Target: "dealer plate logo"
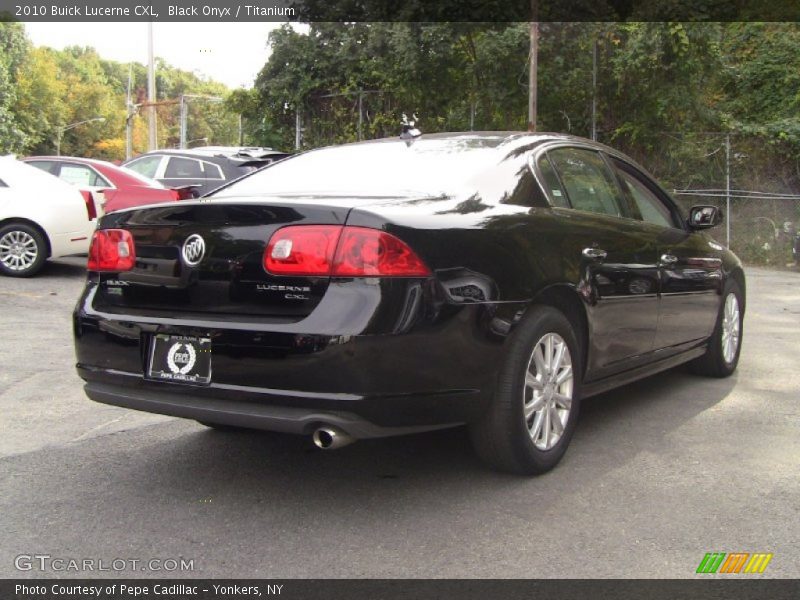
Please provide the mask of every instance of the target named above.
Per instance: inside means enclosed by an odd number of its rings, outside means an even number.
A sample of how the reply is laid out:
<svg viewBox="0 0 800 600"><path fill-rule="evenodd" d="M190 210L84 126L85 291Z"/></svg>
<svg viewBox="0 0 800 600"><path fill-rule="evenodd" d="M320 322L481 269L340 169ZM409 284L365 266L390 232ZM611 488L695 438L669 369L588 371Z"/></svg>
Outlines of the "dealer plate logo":
<svg viewBox="0 0 800 600"><path fill-rule="evenodd" d="M183 259L186 265L190 266L194 266L200 263L205 254L205 243L202 237L196 233L187 238L183 245L182 252Z"/></svg>
<svg viewBox="0 0 800 600"><path fill-rule="evenodd" d="M179 342L172 345L167 354L167 366L173 374L178 374L185 375L191 371L195 364L196 360L196 352L192 344ZM182 352L182 346L184 349Z"/></svg>
<svg viewBox="0 0 800 600"><path fill-rule="evenodd" d="M159 380L192 385L206 385L210 383L211 373L211 339L207 337L202 337L162 334L158 334L153 337L151 348L150 363L147 370L147 377Z"/></svg>

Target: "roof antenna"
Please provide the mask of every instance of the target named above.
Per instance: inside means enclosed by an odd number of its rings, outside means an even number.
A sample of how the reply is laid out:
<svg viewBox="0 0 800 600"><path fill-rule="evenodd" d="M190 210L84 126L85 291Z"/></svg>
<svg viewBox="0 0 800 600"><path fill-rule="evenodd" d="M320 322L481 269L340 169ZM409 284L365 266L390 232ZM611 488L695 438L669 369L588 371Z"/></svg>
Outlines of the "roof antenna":
<svg viewBox="0 0 800 600"><path fill-rule="evenodd" d="M412 120L408 119L407 115L403 112L401 123L401 130L400 139L405 140L408 145L423 133L416 127L416 123L418 120L416 113L412 113Z"/></svg>

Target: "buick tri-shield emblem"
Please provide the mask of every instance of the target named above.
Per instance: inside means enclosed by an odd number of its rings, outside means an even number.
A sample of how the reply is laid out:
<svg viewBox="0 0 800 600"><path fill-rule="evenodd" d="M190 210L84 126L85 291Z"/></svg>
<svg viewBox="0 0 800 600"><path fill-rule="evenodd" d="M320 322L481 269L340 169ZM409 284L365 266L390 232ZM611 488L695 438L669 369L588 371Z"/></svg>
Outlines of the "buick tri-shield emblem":
<svg viewBox="0 0 800 600"><path fill-rule="evenodd" d="M205 252L205 243L203 239L200 235L194 234L187 238L183 245L182 252L183 261L189 266L194 266L200 263L204 256Z"/></svg>

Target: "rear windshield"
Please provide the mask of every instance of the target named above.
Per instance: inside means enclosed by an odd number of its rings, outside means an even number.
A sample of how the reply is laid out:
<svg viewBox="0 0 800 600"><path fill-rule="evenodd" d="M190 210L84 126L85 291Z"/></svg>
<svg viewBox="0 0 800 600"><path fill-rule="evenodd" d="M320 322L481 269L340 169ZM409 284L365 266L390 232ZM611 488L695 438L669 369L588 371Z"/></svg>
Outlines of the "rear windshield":
<svg viewBox="0 0 800 600"><path fill-rule="evenodd" d="M212 194L216 197L318 193L345 194L363 194L386 196L411 192L444 193L452 190L478 173L497 164L496 146L503 138L466 137L460 138L418 140L409 145L400 140L387 142L341 146L312 151L281 161Z"/></svg>

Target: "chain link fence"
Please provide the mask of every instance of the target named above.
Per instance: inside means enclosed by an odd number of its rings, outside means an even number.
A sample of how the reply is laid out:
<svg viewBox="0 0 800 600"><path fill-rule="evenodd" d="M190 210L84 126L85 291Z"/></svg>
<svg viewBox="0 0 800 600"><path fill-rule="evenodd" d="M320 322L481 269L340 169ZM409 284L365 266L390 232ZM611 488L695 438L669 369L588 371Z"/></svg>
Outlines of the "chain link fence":
<svg viewBox="0 0 800 600"><path fill-rule="evenodd" d="M723 208L726 222L712 233L720 242L725 243L745 261L751 264L786 266L793 262L791 249L800 218L800 164L781 145L768 143L763 137L723 132L663 132L648 151L622 148L618 140L601 140L631 154L659 180L687 213L692 205L707 204Z"/></svg>

